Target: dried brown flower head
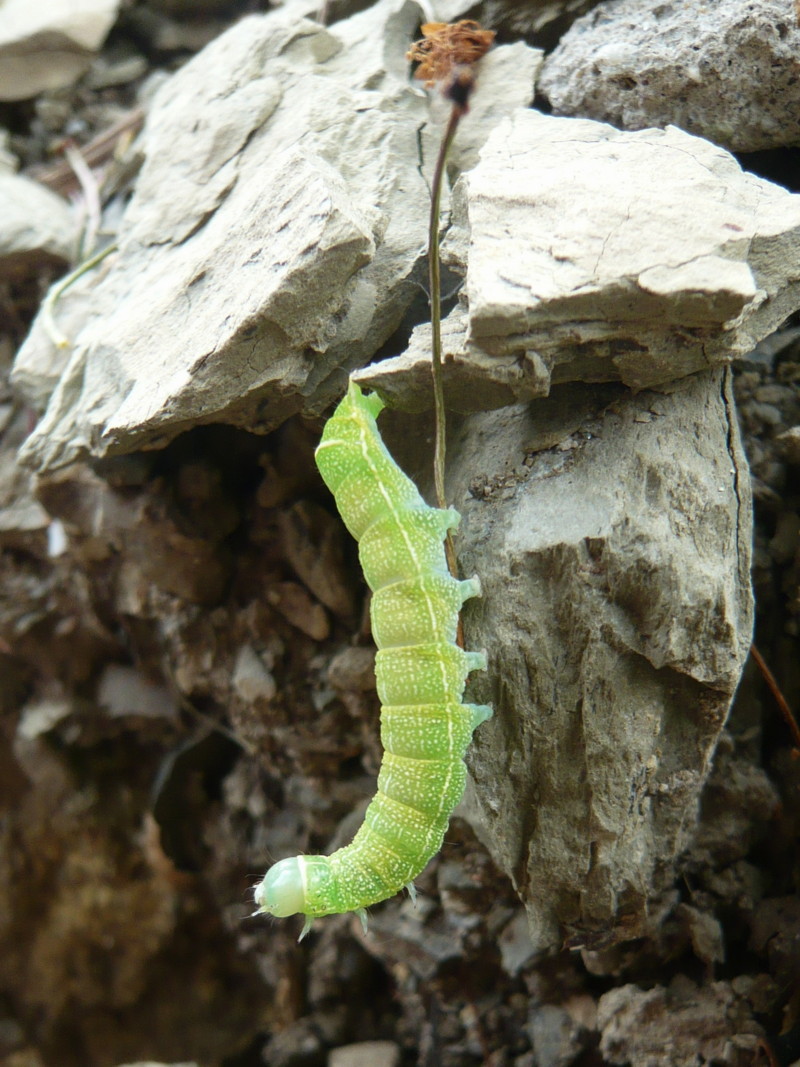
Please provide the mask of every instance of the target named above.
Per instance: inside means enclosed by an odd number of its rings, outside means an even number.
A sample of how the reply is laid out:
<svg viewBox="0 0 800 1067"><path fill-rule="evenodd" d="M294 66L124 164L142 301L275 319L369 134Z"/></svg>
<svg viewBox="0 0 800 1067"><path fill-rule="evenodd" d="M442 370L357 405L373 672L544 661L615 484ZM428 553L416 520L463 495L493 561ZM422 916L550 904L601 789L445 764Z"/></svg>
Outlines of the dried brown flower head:
<svg viewBox="0 0 800 1067"><path fill-rule="evenodd" d="M444 93L453 100L456 105L466 109L466 100L474 82L474 74L471 68L490 48L496 35L493 31L485 30L475 20L462 20L455 23L427 23L422 26L423 39L413 44L406 58L419 64L414 76L424 81L426 88L431 88L438 83L442 83Z"/></svg>

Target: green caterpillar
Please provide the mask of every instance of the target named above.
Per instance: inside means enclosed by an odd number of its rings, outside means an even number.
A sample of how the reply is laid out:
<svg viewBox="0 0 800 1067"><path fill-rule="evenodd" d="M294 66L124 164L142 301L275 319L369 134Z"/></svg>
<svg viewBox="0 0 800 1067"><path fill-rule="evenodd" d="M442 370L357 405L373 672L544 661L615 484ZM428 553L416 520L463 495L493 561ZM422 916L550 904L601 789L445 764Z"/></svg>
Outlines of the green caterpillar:
<svg viewBox="0 0 800 1067"><path fill-rule="evenodd" d="M333 495L346 527L359 543L359 555L365 577L372 591L371 620L373 637L378 648L375 669L381 705L381 737L385 752L378 780L378 790L352 843L329 856L297 856L275 863L254 891L258 911L281 917L305 914L304 937L315 917L351 911L359 912L366 931L366 908L407 887L413 896L413 880L440 848L453 810L465 790L466 770L463 759L474 729L493 714L490 706L461 703L467 674L486 667L485 653L463 651L456 643L459 611L465 600L481 594L478 577L460 581L449 574L442 542L448 530L455 529L461 517L456 510L427 507L413 482L398 468L381 439L375 420L384 406L377 393L367 396L351 381L348 392L327 423L315 456L318 467Z"/></svg>

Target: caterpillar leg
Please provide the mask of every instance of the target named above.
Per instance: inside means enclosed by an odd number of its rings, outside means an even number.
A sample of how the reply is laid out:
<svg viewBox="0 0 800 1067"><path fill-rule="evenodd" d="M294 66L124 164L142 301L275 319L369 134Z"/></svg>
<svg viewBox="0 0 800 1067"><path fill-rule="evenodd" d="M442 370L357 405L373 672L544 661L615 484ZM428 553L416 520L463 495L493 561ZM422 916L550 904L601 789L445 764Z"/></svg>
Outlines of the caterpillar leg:
<svg viewBox="0 0 800 1067"><path fill-rule="evenodd" d="M461 520L461 515L455 508L449 507L451 508L441 509L443 519L446 519L445 532L457 529Z"/></svg>
<svg viewBox="0 0 800 1067"><path fill-rule="evenodd" d="M417 894L416 888L412 882L408 882L405 887L408 892L413 904L416 904Z"/></svg>
<svg viewBox="0 0 800 1067"><path fill-rule="evenodd" d="M358 916L361 922L362 928L364 935L366 935L368 931L368 918L366 910L363 908L358 908L354 910Z"/></svg>
<svg viewBox="0 0 800 1067"><path fill-rule="evenodd" d="M472 728L473 731L481 724L489 719L493 716L493 708L489 705L481 705L469 704L463 706L471 712L473 721Z"/></svg>
<svg viewBox="0 0 800 1067"><path fill-rule="evenodd" d="M482 594L480 579L476 576L459 582L461 599L462 604L467 600L476 597L480 597Z"/></svg>
<svg viewBox="0 0 800 1067"><path fill-rule="evenodd" d="M309 916L306 916L302 930L298 938L298 943L302 941L305 938L312 928L313 924L313 917Z"/></svg>
<svg viewBox="0 0 800 1067"><path fill-rule="evenodd" d="M373 419L376 419L386 405L379 395L375 392L367 394L361 393L359 388L355 383L349 382L348 397L351 403L354 403L368 412Z"/></svg>
<svg viewBox="0 0 800 1067"><path fill-rule="evenodd" d="M477 670L487 670L487 656L485 651L469 651L464 653L465 660L468 672L470 673Z"/></svg>

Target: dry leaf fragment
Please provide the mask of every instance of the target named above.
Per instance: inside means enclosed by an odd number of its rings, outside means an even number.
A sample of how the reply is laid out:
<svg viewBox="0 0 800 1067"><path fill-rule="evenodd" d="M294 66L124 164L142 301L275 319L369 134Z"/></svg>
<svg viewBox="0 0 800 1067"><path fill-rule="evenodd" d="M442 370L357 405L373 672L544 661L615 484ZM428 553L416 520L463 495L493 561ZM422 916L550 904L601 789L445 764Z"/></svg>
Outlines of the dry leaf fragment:
<svg viewBox="0 0 800 1067"><path fill-rule="evenodd" d="M437 83L463 80L465 73L462 68L470 68L490 49L495 36L494 31L485 30L475 20L461 20L453 24L436 22L424 24L421 28L423 39L414 43L408 52L406 58L419 64L414 76L424 81L426 88L431 88Z"/></svg>

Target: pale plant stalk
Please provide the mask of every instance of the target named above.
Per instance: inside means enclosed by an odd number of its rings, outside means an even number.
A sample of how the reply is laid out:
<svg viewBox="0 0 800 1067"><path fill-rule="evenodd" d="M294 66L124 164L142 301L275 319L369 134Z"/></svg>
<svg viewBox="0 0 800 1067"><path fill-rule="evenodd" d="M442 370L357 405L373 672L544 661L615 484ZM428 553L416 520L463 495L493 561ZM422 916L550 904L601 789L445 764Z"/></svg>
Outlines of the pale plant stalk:
<svg viewBox="0 0 800 1067"><path fill-rule="evenodd" d="M461 117L468 110L468 101L475 84L474 66L490 48L495 35L493 31L484 30L475 20L465 19L452 24L431 21L422 26L423 39L414 43L405 57L418 65L414 74L430 89L438 84L444 97L452 102L451 112L442 140L432 180L428 246L429 276L432 334L432 380L435 416L434 479L436 501L439 508L446 509L445 480L446 426L443 384L441 329L441 288L439 250L439 221L442 185L444 180L447 157ZM453 577L458 577L457 563L452 538L448 532L445 541L446 563ZM458 645L464 647L459 625Z"/></svg>
<svg viewBox="0 0 800 1067"><path fill-rule="evenodd" d="M446 432L446 418L444 401L441 332L441 286L439 244L440 236L439 223L442 186L446 169L447 156L455 135L462 112L458 106L453 106L441 143L432 180L428 246L429 279L432 335L432 369L435 423L434 467L434 483L437 505L441 508L447 508L445 492ZM445 542L446 559L452 575L457 578L457 564L452 537L448 532Z"/></svg>

